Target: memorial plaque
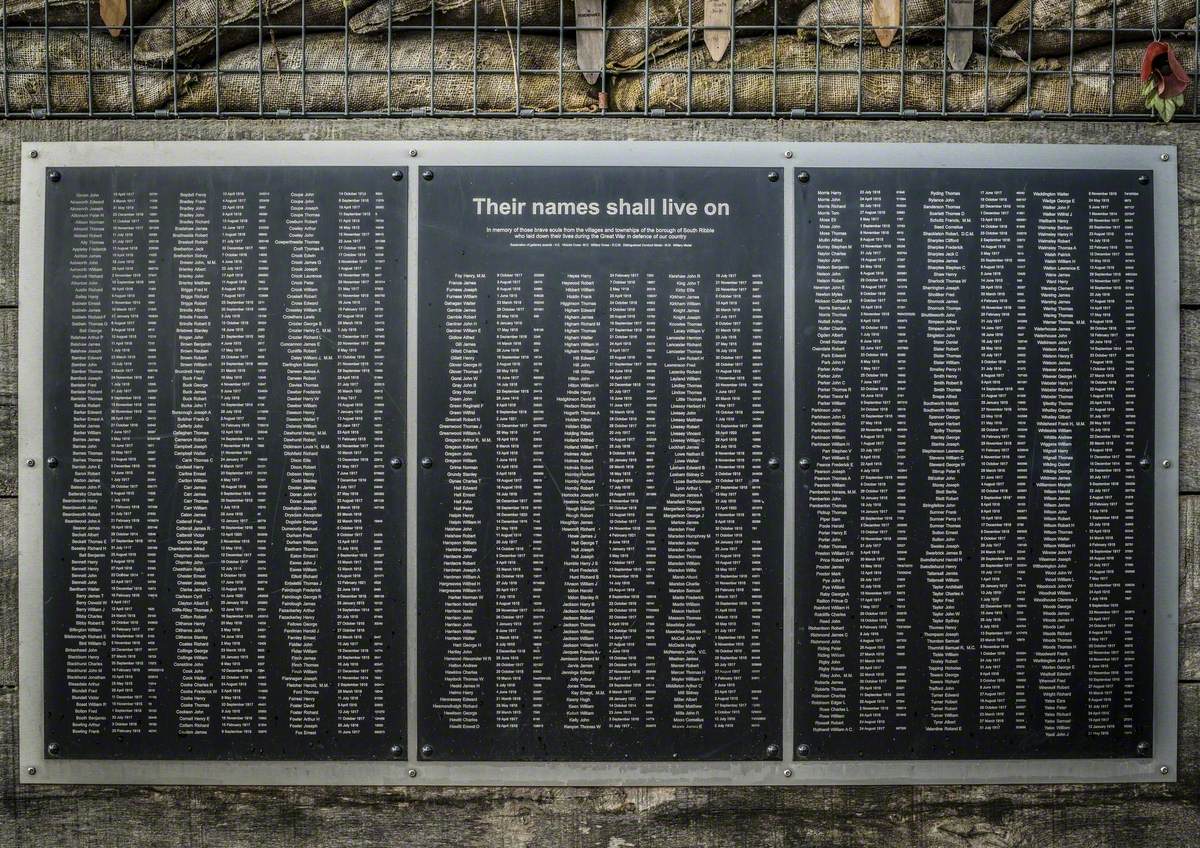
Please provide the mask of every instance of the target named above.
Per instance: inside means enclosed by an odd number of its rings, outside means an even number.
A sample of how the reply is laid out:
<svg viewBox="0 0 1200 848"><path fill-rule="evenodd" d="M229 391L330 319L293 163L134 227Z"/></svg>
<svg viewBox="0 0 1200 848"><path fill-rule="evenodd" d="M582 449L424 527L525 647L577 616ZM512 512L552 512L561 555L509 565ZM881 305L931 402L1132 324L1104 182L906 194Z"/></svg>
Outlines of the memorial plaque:
<svg viewBox="0 0 1200 848"><path fill-rule="evenodd" d="M379 168L200 168L64 168L47 174L44 334L44 584L45 736L48 754L60 758L168 758L371 759L392 757L406 730L404 593L405 477L388 459L403 456L405 372L406 185Z"/></svg>
<svg viewBox="0 0 1200 848"><path fill-rule="evenodd" d="M549 785L721 785L1175 780L1178 720L1178 229L1174 149L1159 147L576 142L260 142L27 146L23 152L19 371L20 773L24 782Z"/></svg>
<svg viewBox="0 0 1200 848"><path fill-rule="evenodd" d="M422 458L418 506L418 736L424 758L499 760L634 760L779 759L781 752L783 436L783 189L779 172L761 168L439 168L420 186L418 448Z"/></svg>
<svg viewBox="0 0 1200 848"><path fill-rule="evenodd" d="M813 169L796 190L797 452L796 741L810 758L908 759L1151 756L1153 751L1155 284L1153 182L1146 171L874 169Z"/></svg>

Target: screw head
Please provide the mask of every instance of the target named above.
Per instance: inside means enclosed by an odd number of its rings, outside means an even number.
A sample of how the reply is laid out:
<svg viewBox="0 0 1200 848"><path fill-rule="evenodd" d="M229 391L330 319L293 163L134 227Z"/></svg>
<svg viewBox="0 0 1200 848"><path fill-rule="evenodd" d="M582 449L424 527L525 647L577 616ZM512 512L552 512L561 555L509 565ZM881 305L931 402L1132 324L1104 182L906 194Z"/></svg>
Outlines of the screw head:
<svg viewBox="0 0 1200 848"><path fill-rule="evenodd" d="M806 470L811 467L811 461L806 457L799 460L798 464L801 469Z"/></svg>
<svg viewBox="0 0 1200 848"><path fill-rule="evenodd" d="M787 150L789 151L785 151L784 156L787 159L792 159L794 155L793 151Z"/></svg>
<svg viewBox="0 0 1200 848"><path fill-rule="evenodd" d="M775 743L771 743L767 745L766 752L769 757L773 757L779 754L779 746Z"/></svg>
<svg viewBox="0 0 1200 848"><path fill-rule="evenodd" d="M777 457L772 456L768 459L768 463L769 468L774 469L779 468L780 462Z"/></svg>
<svg viewBox="0 0 1200 848"><path fill-rule="evenodd" d="M1150 753L1151 749L1150 743L1146 741L1140 741L1137 746L1137 751L1139 755L1146 756Z"/></svg>
<svg viewBox="0 0 1200 848"><path fill-rule="evenodd" d="M418 153L417 149L410 149L408 153L409 157L417 157Z"/></svg>
<svg viewBox="0 0 1200 848"><path fill-rule="evenodd" d="M47 750L48 754L52 756L57 755L59 751L59 747L58 743L52 742L47 745Z"/></svg>
<svg viewBox="0 0 1200 848"><path fill-rule="evenodd" d="M392 172L391 175L392 180L398 182L403 180L404 174L403 170L397 169Z"/></svg>
<svg viewBox="0 0 1200 848"><path fill-rule="evenodd" d="M808 172L802 170L797 173L797 177L798 181L802 183L806 183L810 181L810 176Z"/></svg>
<svg viewBox="0 0 1200 848"><path fill-rule="evenodd" d="M1170 156L1169 154L1164 152L1160 156L1161 161L1165 162L1170 160Z"/></svg>
<svg viewBox="0 0 1200 848"><path fill-rule="evenodd" d="M768 180L772 182L778 181L779 177L778 172L774 171L770 171L767 175Z"/></svg>
<svg viewBox="0 0 1200 848"><path fill-rule="evenodd" d="M804 743L800 743L797 747L796 751L798 756L803 757L807 757L810 752L810 746Z"/></svg>
<svg viewBox="0 0 1200 848"><path fill-rule="evenodd" d="M26 459L26 466L32 468L36 466L36 459L32 458Z"/></svg>
<svg viewBox="0 0 1200 848"><path fill-rule="evenodd" d="M415 778L418 774L418 770L410 768L407 773L410 778Z"/></svg>
<svg viewBox="0 0 1200 848"><path fill-rule="evenodd" d="M37 767L31 766L27 768L27 775L33 776L37 774Z"/></svg>
<svg viewBox="0 0 1200 848"><path fill-rule="evenodd" d="M59 460L55 457L51 456L46 460L47 464L50 468L56 468L59 464Z"/></svg>
<svg viewBox="0 0 1200 848"><path fill-rule="evenodd" d="M421 466L426 469L430 469L433 465L433 461L431 457L426 456L421 458Z"/></svg>
<svg viewBox="0 0 1200 848"><path fill-rule="evenodd" d="M1139 184L1144 185L1149 185L1150 179L1148 176L1143 174L1138 177Z"/></svg>
<svg viewBox="0 0 1200 848"><path fill-rule="evenodd" d="M430 170L426 169L427 170L422 171L422 178L427 181L431 181L434 177L434 173Z"/></svg>
<svg viewBox="0 0 1200 848"><path fill-rule="evenodd" d="M1160 774L1166 776L1169 772L1169 767L1165 766L1161 766L1159 770Z"/></svg>
<svg viewBox="0 0 1200 848"><path fill-rule="evenodd" d="M1165 469L1169 469L1172 465L1171 459L1164 459L1162 462L1162 467Z"/></svg>
<svg viewBox="0 0 1200 848"><path fill-rule="evenodd" d="M783 775L786 778L790 778L793 776L793 772L790 768L784 770Z"/></svg>
<svg viewBox="0 0 1200 848"><path fill-rule="evenodd" d="M51 182L59 182L61 178L61 173L56 170L51 170L46 174Z"/></svg>
<svg viewBox="0 0 1200 848"><path fill-rule="evenodd" d="M35 159L39 157L39 152L36 150L31 150L29 155L31 159Z"/></svg>
<svg viewBox="0 0 1200 848"><path fill-rule="evenodd" d="M433 752L433 748L431 744L425 744L421 746L420 752L423 757L428 757L432 756Z"/></svg>
<svg viewBox="0 0 1200 848"><path fill-rule="evenodd" d="M401 745L397 744L392 744L389 749L390 754L394 757L400 757L403 753L403 749Z"/></svg>
<svg viewBox="0 0 1200 848"><path fill-rule="evenodd" d="M403 460L399 457L391 457L389 461L390 467L394 469L400 469L403 465Z"/></svg>

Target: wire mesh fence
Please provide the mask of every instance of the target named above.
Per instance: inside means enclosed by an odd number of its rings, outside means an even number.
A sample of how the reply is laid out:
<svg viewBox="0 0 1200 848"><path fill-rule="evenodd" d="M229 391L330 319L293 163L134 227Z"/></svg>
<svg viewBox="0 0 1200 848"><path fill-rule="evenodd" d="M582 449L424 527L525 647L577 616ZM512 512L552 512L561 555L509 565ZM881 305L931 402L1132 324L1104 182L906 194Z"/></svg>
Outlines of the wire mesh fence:
<svg viewBox="0 0 1200 848"><path fill-rule="evenodd" d="M4 115L14 117L545 115L647 115L816 117L1009 117L1149 119L1138 71L1148 41L1167 40L1193 78L1200 75L1199 0L730 0L732 26L705 28L706 0L609 0L601 15L589 17L568 0L31 0L0 0ZM1193 85L1175 119L1194 120L1199 114ZM706 31L725 35L724 50L706 44Z"/></svg>

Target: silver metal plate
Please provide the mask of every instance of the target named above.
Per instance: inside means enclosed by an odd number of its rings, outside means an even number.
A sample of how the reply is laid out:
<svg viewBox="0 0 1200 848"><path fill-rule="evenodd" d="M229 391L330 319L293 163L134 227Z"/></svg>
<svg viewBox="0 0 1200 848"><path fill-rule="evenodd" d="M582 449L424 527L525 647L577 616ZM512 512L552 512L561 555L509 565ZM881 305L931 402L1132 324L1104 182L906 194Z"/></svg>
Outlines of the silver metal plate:
<svg viewBox="0 0 1200 848"><path fill-rule="evenodd" d="M1171 146L1088 146L642 142L181 142L27 143L22 152L19 361L19 506L20 776L26 783L524 785L756 785L1086 782L1170 782L1176 779L1178 684L1178 579L1179 277L1176 149ZM43 410L42 359L45 169L51 167L281 166L349 165L365 162L408 168L410 179L424 165L755 166L778 167L785 178L785 345L794 348L793 190L796 169L807 167L902 168L1143 169L1155 174L1155 440L1157 444L1155 494L1154 738L1152 759L801 761L792 760L793 577L794 527L785 526L784 760L771 763L461 763L423 762L416 760L416 471L408 463L409 759L391 762L86 760L47 759L44 755L42 664L42 448ZM794 512L794 358L786 356L785 430L786 514ZM416 378L420 349L415 322L409 322L409 453L416 452ZM409 312L416 306L418 191L410 196ZM39 458L37 467L27 468L24 458Z"/></svg>

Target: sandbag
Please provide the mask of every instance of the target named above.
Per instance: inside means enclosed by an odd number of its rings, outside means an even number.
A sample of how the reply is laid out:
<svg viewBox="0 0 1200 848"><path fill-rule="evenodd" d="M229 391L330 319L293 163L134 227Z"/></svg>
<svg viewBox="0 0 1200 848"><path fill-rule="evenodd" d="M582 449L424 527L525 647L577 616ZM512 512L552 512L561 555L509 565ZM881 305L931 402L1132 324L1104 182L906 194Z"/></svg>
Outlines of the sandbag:
<svg viewBox="0 0 1200 848"><path fill-rule="evenodd" d="M275 48L264 44L261 53L258 44L246 47L221 57L220 110L226 112L272 112L283 109L295 112L379 112L427 108L461 111L471 110L473 102L483 112L513 112L518 106L514 88L516 45L505 34L483 33L478 34L478 55L473 54L472 33L445 31L437 33L432 102L430 72L430 38L426 32L392 36L389 103L389 55L387 39L353 35L327 34L279 40ZM543 112L559 110L559 42L557 38L523 35L521 41L520 108ZM598 102L577 69L572 43L563 44L562 109L567 112L592 111ZM196 72L196 81L180 99L179 111L215 111L218 105L214 73L210 69ZM471 70L475 61L481 73L474 77Z"/></svg>
<svg viewBox="0 0 1200 848"><path fill-rule="evenodd" d="M611 70L618 72L634 70L693 41L699 41L703 39L704 0L690 0L690 29L689 24L689 3L684 0L613 0L607 11L606 65ZM781 32L790 31L798 6L794 0L734 0L736 40L762 37L764 31L755 27L772 28L777 4Z"/></svg>
<svg viewBox="0 0 1200 848"><path fill-rule="evenodd" d="M103 30L93 30L89 40L86 32L49 31L10 30L6 36L5 68L0 74L9 112L26 112L43 107L53 114L124 113L154 111L172 98L173 85L171 72L132 66L128 41L113 38ZM47 93L47 68L51 71Z"/></svg>
<svg viewBox="0 0 1200 848"><path fill-rule="evenodd" d="M862 112L899 112L901 108L935 112L943 107L943 49L939 46L913 46L904 51L905 77L901 101L900 49L863 46L862 69L883 72L859 74L859 50L826 45L820 49L820 99L817 103L816 44L791 36L779 38L776 52L769 37L737 42L733 57L733 69L752 73L735 74L732 108L739 112L762 112L804 109L826 112L855 112L859 107L860 79ZM983 73L946 73L945 109L952 111L1002 111L1025 93L1027 79L1026 64L1009 59L991 56L986 91ZM685 51L666 57L659 68L649 72L648 96L642 74L631 74L617 79L612 103L617 111L642 112L645 108L679 112L689 107ZM695 69L729 69L729 59L716 63L694 51L690 105L693 112L726 112L731 108L729 74L696 74ZM985 57L976 54L967 68L968 72L983 72ZM778 73L773 84L771 70L776 54Z"/></svg>
<svg viewBox="0 0 1200 848"><path fill-rule="evenodd" d="M862 33L866 45L878 44L871 22L871 0L814 0L801 11L797 24L797 34L803 39L812 39L818 30L823 41L843 46L858 45ZM896 49L902 36L908 43L937 42L943 41L946 0L903 0L903 26L896 36ZM975 0L975 26L983 26L988 14L988 0ZM1014 0L994 0L991 4L991 19L994 24Z"/></svg>
<svg viewBox="0 0 1200 848"><path fill-rule="evenodd" d="M193 66L213 56L217 47L218 26L217 15L218 5L220 10L220 51L224 54L241 46L259 41L259 24L261 19L263 42L298 36L302 5L304 24L308 27L342 27L370 0L302 0L258 0L168 0L150 19L135 43L135 59L142 64L166 66ZM171 28L174 20L174 38Z"/></svg>
<svg viewBox="0 0 1200 848"><path fill-rule="evenodd" d="M102 20L98 0L9 0L4 5L3 13L9 23L74 27L88 26L90 6L90 24L94 27L108 29ZM127 0L134 25L140 25L145 22L164 0Z"/></svg>
<svg viewBox="0 0 1200 848"><path fill-rule="evenodd" d="M1146 32L1152 28L1156 11L1160 28L1179 28L1196 10L1195 0L1018 0L1000 19L993 30L993 43L996 50L1015 57L1036 56L1060 56L1099 45L1111 46L1115 1L1117 41L1146 40ZM1073 21L1075 29L1073 45L1070 30Z"/></svg>
<svg viewBox="0 0 1200 848"><path fill-rule="evenodd" d="M412 25L416 19L428 20L431 14L436 25L473 26L477 21L479 25L492 26L531 27L574 26L574 0L477 0L422 0L378 0L354 17L349 24L353 32L365 34L387 31L388 25ZM568 32L567 39L574 40Z"/></svg>
<svg viewBox="0 0 1200 848"><path fill-rule="evenodd" d="M1039 111L1049 114L1108 115L1149 115L1142 92L1144 85L1138 74L1147 42L1119 45L1115 52L1115 65L1109 60L1114 54L1111 47L1101 47L1075 54L1070 66L1072 73L1068 78L1066 62L1056 73L1035 75L1030 92L1028 108L1024 97L1009 106L1011 112ZM1170 41L1183 67L1190 69L1194 67L1195 54L1192 41ZM1185 103L1180 112L1191 112L1195 106L1195 85L1185 92Z"/></svg>

